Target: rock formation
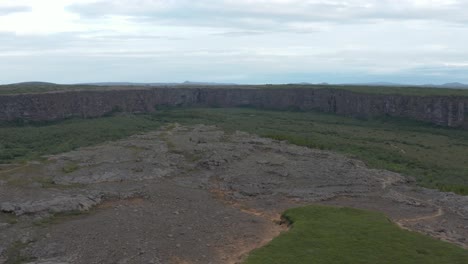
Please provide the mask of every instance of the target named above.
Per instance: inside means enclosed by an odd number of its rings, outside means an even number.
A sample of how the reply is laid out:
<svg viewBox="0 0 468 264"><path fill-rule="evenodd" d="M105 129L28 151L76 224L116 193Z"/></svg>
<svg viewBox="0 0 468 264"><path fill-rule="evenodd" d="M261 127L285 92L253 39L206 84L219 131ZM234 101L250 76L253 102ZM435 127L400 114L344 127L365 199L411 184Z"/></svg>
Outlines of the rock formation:
<svg viewBox="0 0 468 264"><path fill-rule="evenodd" d="M57 120L72 117L99 117L113 112L120 111L135 113L147 113L154 112L160 106L191 106L214 107L232 107L247 106L262 109L271 109L284 110L289 109L306 110L315 110L343 115L366 118L381 116L389 116L407 118L431 123L443 126L468 128L468 98L453 96L424 96L369 94L330 88L315 89L309 88L253 88L243 87L239 88L205 87L171 88L136 88L109 90L81 91L70 91L30 94L4 95L0 96L0 120L9 121L20 119L36 121L44 121Z"/></svg>

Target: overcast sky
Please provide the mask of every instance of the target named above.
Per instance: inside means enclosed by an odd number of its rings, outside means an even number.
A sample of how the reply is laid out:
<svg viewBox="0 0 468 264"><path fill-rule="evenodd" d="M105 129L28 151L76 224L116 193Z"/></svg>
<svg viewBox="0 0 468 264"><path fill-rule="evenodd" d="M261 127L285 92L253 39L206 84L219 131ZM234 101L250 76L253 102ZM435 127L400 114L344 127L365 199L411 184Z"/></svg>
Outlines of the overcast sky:
<svg viewBox="0 0 468 264"><path fill-rule="evenodd" d="M420 83L468 82L468 0L462 0L196 0L0 0L0 83L31 81L46 81L62 83L117 81L150 82L208 81L217 82L255 83L325 82L337 83L386 81L404 83Z"/></svg>

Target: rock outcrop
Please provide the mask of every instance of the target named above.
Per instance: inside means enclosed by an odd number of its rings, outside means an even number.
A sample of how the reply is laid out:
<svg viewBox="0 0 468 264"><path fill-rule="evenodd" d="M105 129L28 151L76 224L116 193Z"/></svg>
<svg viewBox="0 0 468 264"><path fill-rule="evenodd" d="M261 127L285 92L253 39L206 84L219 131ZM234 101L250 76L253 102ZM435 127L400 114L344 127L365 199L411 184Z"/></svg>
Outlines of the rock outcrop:
<svg viewBox="0 0 468 264"><path fill-rule="evenodd" d="M86 211L90 209L97 204L101 203L101 197L97 196L90 196L76 195L74 196L59 196L49 200L27 201L20 203L14 203L6 202L0 204L0 211L7 213L12 213L16 215L44 213L50 214L68 212L77 211Z"/></svg>
<svg viewBox="0 0 468 264"><path fill-rule="evenodd" d="M431 123L443 126L468 128L468 98L453 96L426 96L392 95L359 93L345 90L326 88L321 89L301 88L252 88L192 87L190 88L137 88L109 90L56 92L36 94L0 95L0 120L7 121L22 119L37 121L46 121L62 119L72 117L99 117L113 112L120 111L135 113L147 113L154 112L159 106L193 106L216 107L233 107L246 106L264 109L282 109L315 110L343 115L366 118L380 116L388 116L408 118Z"/></svg>

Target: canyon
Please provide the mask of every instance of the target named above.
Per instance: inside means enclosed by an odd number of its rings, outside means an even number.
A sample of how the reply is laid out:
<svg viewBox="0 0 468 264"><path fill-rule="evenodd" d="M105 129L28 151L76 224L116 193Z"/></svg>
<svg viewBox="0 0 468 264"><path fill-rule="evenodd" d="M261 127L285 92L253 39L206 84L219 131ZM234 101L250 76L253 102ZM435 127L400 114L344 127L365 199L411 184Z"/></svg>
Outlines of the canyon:
<svg viewBox="0 0 468 264"><path fill-rule="evenodd" d="M0 120L5 121L25 120L36 121L51 121L75 117L86 118L100 117L115 112L144 113L151 113L162 107L249 107L263 109L309 111L313 110L361 118L369 118L387 116L412 119L442 126L468 129L468 97L431 95L423 96L396 94L361 93L344 89L326 88L287 88L246 86L238 87L211 87L196 86L192 87L120 87L103 89L75 91L59 91L39 93L0 95Z"/></svg>

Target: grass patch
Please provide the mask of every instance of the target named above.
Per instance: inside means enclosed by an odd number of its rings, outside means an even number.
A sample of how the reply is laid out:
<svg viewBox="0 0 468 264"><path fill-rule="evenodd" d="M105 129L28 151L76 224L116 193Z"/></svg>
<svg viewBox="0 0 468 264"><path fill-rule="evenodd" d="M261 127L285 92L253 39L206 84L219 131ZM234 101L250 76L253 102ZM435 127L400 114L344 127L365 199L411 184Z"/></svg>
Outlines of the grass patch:
<svg viewBox="0 0 468 264"><path fill-rule="evenodd" d="M18 218L17 216L13 214L0 212L0 222L4 222L10 224L10 225L17 224L18 222Z"/></svg>
<svg viewBox="0 0 468 264"><path fill-rule="evenodd" d="M63 172L66 173L71 173L78 170L79 168L78 164L74 163L68 163L70 164L66 164L62 169Z"/></svg>
<svg viewBox="0 0 468 264"><path fill-rule="evenodd" d="M421 234L404 230L389 221L383 214L379 213L347 208L342 208L319 206L309 206L287 210L284 215L292 224L292 228L275 239L265 246L252 252L248 257L244 264L285 264L356 263L368 264L380 263L419 264L440 263L463 264L468 263L468 251L445 242L439 241Z"/></svg>
<svg viewBox="0 0 468 264"><path fill-rule="evenodd" d="M34 222L34 225L41 227L45 227L51 225L59 224L71 219L81 216L86 215L90 213L90 211L83 211L75 210L73 211L58 213L54 214L48 217L43 218Z"/></svg>
<svg viewBox="0 0 468 264"><path fill-rule="evenodd" d="M116 115L117 116L106 117L95 119L74 119L58 122L37 124L39 123L22 124L0 123L0 163L5 163L20 162L25 160L38 159L43 155L57 154L73 150L82 147L93 145L107 141L115 140L127 137L131 135L159 128L161 123L150 116Z"/></svg>
<svg viewBox="0 0 468 264"><path fill-rule="evenodd" d="M194 153L190 153L185 151L179 150L177 148L176 144L168 139L168 137L167 132L162 132L159 138L165 142L167 147L170 152L184 156L185 159L190 162L194 162L198 161L202 158L201 156Z"/></svg>
<svg viewBox="0 0 468 264"><path fill-rule="evenodd" d="M160 139L165 142L167 147L169 151L173 152L176 151L176 146L173 142L169 140L168 136L168 132L167 131L163 131L159 136Z"/></svg>
<svg viewBox="0 0 468 264"><path fill-rule="evenodd" d="M18 242L15 242L7 249L5 254L4 254L7 259L5 263L6 264L17 264L26 263L35 260L34 258L27 256L22 255L21 252L24 248L26 248L29 243L24 243L20 241L16 241Z"/></svg>

